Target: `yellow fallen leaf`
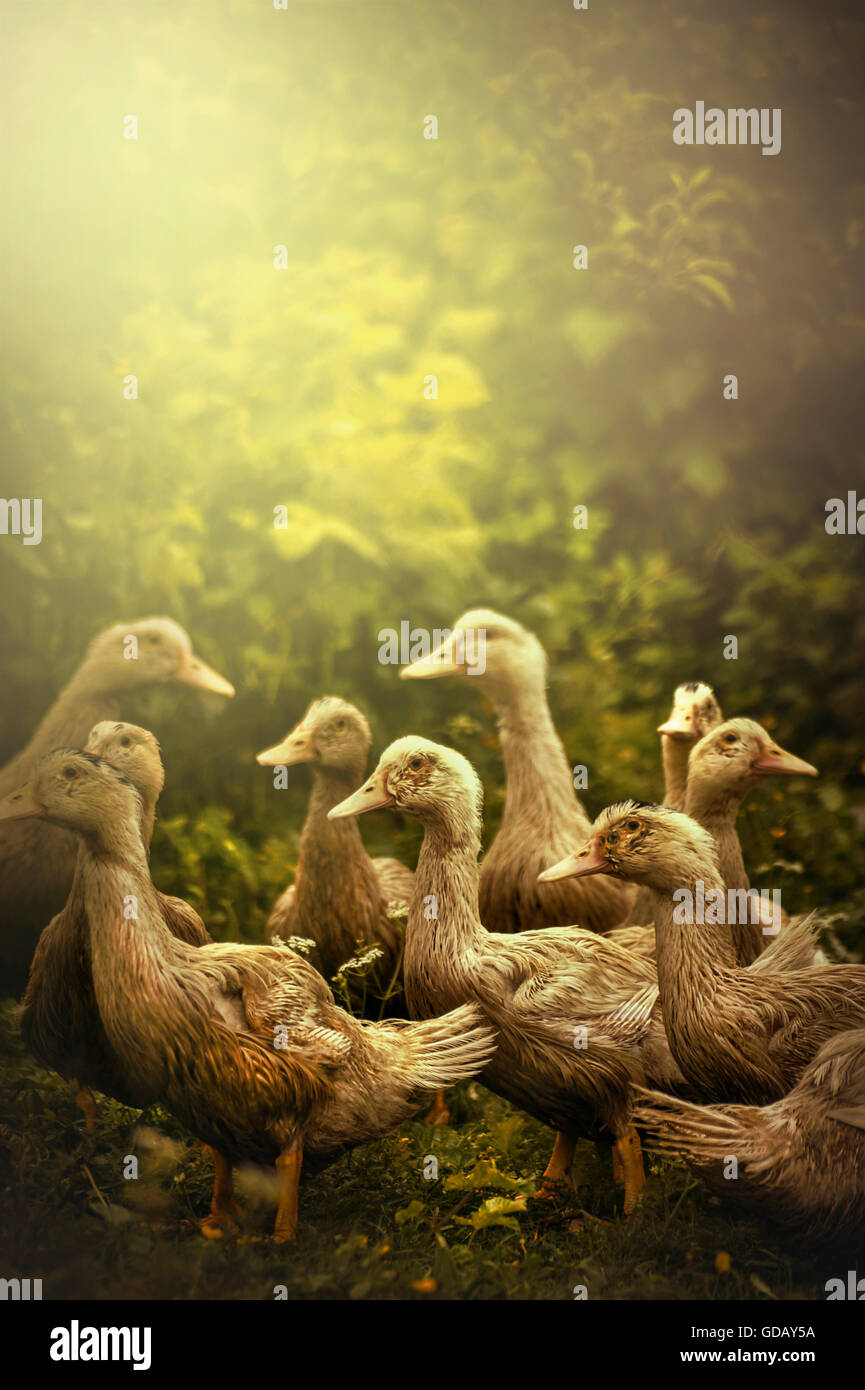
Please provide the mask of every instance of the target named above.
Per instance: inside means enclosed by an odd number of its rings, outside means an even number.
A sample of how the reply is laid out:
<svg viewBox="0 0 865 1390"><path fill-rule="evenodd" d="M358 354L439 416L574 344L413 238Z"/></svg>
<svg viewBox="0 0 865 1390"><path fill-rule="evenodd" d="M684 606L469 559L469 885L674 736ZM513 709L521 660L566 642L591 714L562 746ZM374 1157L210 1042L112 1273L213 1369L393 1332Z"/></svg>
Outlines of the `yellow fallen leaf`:
<svg viewBox="0 0 865 1390"><path fill-rule="evenodd" d="M417 1292L428 1293L437 1291L438 1287L437 1281L433 1278L423 1278L411 1282L410 1287Z"/></svg>
<svg viewBox="0 0 865 1390"><path fill-rule="evenodd" d="M730 1272L731 1266L731 1258L728 1252L721 1250L716 1253L714 1264L716 1272L720 1274Z"/></svg>

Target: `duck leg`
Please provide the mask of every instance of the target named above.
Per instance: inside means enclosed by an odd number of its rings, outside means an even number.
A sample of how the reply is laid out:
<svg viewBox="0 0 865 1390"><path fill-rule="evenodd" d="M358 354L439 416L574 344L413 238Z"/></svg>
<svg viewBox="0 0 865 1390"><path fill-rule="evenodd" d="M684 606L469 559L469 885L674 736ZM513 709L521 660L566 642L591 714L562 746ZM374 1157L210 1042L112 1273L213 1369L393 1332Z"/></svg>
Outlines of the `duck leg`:
<svg viewBox="0 0 865 1390"><path fill-rule="evenodd" d="M274 1229L273 1240L279 1244L295 1241L298 1216L298 1194L302 1163L302 1145L297 1142L284 1150L276 1160L276 1167L280 1183L280 1199Z"/></svg>
<svg viewBox="0 0 865 1390"><path fill-rule="evenodd" d="M74 1104L84 1113L86 1124L86 1130L94 1130L97 1112L97 1108L94 1096L89 1087L80 1084L74 1098Z"/></svg>
<svg viewBox="0 0 865 1390"><path fill-rule="evenodd" d="M615 1149L623 1169L625 1189L624 1200L624 1213L626 1218L630 1217L637 1206L645 1181L641 1146L638 1131L632 1126L615 1140Z"/></svg>
<svg viewBox="0 0 865 1390"><path fill-rule="evenodd" d="M199 1223L202 1233L207 1236L219 1235L225 1232L235 1236L239 1230L238 1221L241 1214L233 1193L232 1167L222 1154L208 1145L203 1145L204 1149L210 1154L214 1165L214 1181L210 1214Z"/></svg>
<svg viewBox="0 0 865 1390"><path fill-rule="evenodd" d="M424 1123L431 1126L440 1123L448 1124L450 1120L450 1112L447 1104L445 1090L438 1090L432 1105L424 1118Z"/></svg>
<svg viewBox="0 0 865 1390"><path fill-rule="evenodd" d="M577 1142L562 1132L557 1132L553 1152L543 1175L541 1185L536 1195L537 1199L546 1200L552 1199L563 1194L565 1190L576 1191L572 1174L572 1164Z"/></svg>

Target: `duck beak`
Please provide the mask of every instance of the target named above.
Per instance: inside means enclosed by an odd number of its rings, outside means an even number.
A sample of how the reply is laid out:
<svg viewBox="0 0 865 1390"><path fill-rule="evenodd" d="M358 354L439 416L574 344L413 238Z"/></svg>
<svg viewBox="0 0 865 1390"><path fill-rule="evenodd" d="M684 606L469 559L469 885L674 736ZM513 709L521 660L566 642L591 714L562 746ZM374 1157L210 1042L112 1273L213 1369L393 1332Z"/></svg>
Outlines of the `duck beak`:
<svg viewBox="0 0 865 1390"><path fill-rule="evenodd" d="M312 731L301 723L278 744L259 753L255 759L261 766L284 766L313 761L315 754Z"/></svg>
<svg viewBox="0 0 865 1390"><path fill-rule="evenodd" d="M366 784L359 790L331 809L328 813L328 819L331 820L353 816L372 810L393 805L394 799L387 789L385 772L378 769Z"/></svg>
<svg viewBox="0 0 865 1390"><path fill-rule="evenodd" d="M819 775L816 767L775 745L764 745L761 753L751 764L753 771L763 774L790 775L808 775L815 776Z"/></svg>
<svg viewBox="0 0 865 1390"><path fill-rule="evenodd" d="M602 851L599 839L592 839L579 851L569 856L542 872L538 877L538 882L550 882L574 876L586 876L609 871L610 865Z"/></svg>
<svg viewBox="0 0 865 1390"><path fill-rule="evenodd" d="M466 663L458 659L457 650L457 633L453 632L435 649L428 656L420 658L400 671L400 679L427 679L447 675L466 674ZM460 646L464 649L464 642Z"/></svg>
<svg viewBox="0 0 865 1390"><path fill-rule="evenodd" d="M44 816L47 812L36 795L34 782L29 782L10 793L0 801L0 820L10 820Z"/></svg>
<svg viewBox="0 0 865 1390"><path fill-rule="evenodd" d="M235 687L194 654L191 653L183 659L174 676L177 681L229 697L235 696Z"/></svg>
<svg viewBox="0 0 865 1390"><path fill-rule="evenodd" d="M675 737L693 737L696 729L696 705L689 708L674 707L668 720L657 728L657 733Z"/></svg>

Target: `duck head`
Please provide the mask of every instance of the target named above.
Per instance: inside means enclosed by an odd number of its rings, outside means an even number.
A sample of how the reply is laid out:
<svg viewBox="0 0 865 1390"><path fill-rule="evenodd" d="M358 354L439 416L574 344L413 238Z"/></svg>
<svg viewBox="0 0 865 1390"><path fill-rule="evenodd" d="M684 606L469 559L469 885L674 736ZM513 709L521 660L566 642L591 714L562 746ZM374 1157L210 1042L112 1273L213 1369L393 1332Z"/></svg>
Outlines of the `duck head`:
<svg viewBox="0 0 865 1390"><path fill-rule="evenodd" d="M722 714L713 689L705 682L688 682L679 686L674 693L671 713L667 720L657 728L657 732L672 739L696 743L700 738L722 722Z"/></svg>
<svg viewBox="0 0 865 1390"><path fill-rule="evenodd" d="M125 776L146 803L156 804L164 784L164 770L158 741L153 733L139 726L124 722L102 721L91 729L84 751L107 761Z"/></svg>
<svg viewBox="0 0 865 1390"><path fill-rule="evenodd" d="M449 634L429 656L422 657L402 669L400 675L402 679L425 679L448 675L469 676L493 693L539 680L545 684L547 667L546 655L538 639L521 624L490 609L478 608L466 612L458 618Z"/></svg>
<svg viewBox="0 0 865 1390"><path fill-rule="evenodd" d="M418 820L427 827L434 827L458 838L479 833L482 804L482 788L480 780L468 760L455 750L411 734L395 741L384 751L374 772L359 790L328 812L329 819L338 819L382 807L390 807Z"/></svg>
<svg viewBox="0 0 865 1390"><path fill-rule="evenodd" d="M740 802L751 789L768 776L818 775L816 767L779 747L764 728L751 719L737 718L723 723L706 734L691 751L688 764L688 808L692 815L701 815L713 806Z"/></svg>
<svg viewBox="0 0 865 1390"><path fill-rule="evenodd" d="M194 653L190 638L182 626L168 618L148 618L127 624L118 623L99 634L93 641L75 678L78 687L91 693L113 693L150 685L177 682L227 696L234 696L234 687Z"/></svg>
<svg viewBox="0 0 865 1390"><path fill-rule="evenodd" d="M132 826L137 839L143 810L141 798L131 783L110 763L80 749L67 748L55 750L40 760L30 781L0 800L0 820L39 818L86 836L117 826Z"/></svg>
<svg viewBox="0 0 865 1390"><path fill-rule="evenodd" d="M316 700L310 705L302 719L279 743L259 753L256 760L261 766L282 766L300 763L308 763L361 777L366 764L371 740L371 731L365 716L354 705L339 697L329 696Z"/></svg>
<svg viewBox="0 0 865 1390"><path fill-rule="evenodd" d="M550 882L565 878L603 873L666 893L701 878L710 881L717 875L717 847L712 836L688 816L665 807L629 801L608 807L596 819L589 838L579 850L541 873L538 881Z"/></svg>

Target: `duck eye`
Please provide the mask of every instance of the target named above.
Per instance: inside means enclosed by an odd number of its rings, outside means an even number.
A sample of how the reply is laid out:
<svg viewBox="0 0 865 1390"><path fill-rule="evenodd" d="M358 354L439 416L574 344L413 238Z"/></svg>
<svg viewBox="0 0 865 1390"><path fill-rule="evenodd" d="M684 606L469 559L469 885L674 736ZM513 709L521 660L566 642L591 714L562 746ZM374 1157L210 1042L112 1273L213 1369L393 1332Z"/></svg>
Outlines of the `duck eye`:
<svg viewBox="0 0 865 1390"><path fill-rule="evenodd" d="M155 634L148 636L147 640L149 644L154 645L158 644L160 641L160 637Z"/></svg>
<svg viewBox="0 0 865 1390"><path fill-rule="evenodd" d="M337 731L341 731L345 729L346 725L345 719L340 719L335 723L335 727Z"/></svg>
<svg viewBox="0 0 865 1390"><path fill-rule="evenodd" d="M128 736L124 736L120 741L121 746L126 747L131 746L131 740Z"/></svg>
<svg viewBox="0 0 865 1390"><path fill-rule="evenodd" d="M635 831L639 829L640 825L639 821L635 820L631 820L627 822L627 829L631 831Z"/></svg>
<svg viewBox="0 0 865 1390"><path fill-rule="evenodd" d="M77 769L72 766L66 766L63 770L63 776L68 779L73 779L77 777Z"/></svg>
<svg viewBox="0 0 865 1390"><path fill-rule="evenodd" d="M724 736L724 742L728 745L737 742L737 737L734 733L730 732Z"/></svg>
<svg viewBox="0 0 865 1390"><path fill-rule="evenodd" d="M423 760L421 756L417 755L410 759L409 765L412 770L419 770L423 765Z"/></svg>

